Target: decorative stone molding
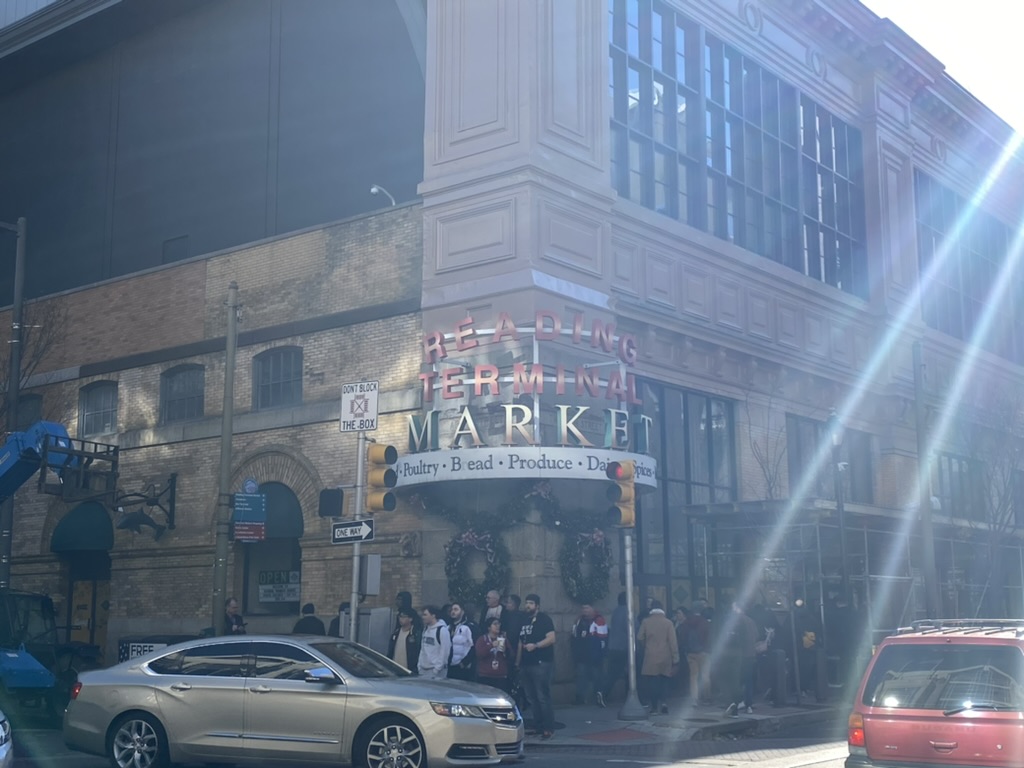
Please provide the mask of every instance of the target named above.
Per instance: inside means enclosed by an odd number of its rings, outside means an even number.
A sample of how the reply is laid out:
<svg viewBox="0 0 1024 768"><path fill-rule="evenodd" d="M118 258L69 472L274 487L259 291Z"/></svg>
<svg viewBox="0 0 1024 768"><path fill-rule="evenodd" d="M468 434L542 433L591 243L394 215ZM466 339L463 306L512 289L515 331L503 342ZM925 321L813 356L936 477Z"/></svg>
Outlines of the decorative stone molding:
<svg viewBox="0 0 1024 768"><path fill-rule="evenodd" d="M748 0L741 0L738 11L740 17L755 34L760 34L763 26L763 17L760 7L755 3Z"/></svg>
<svg viewBox="0 0 1024 768"><path fill-rule="evenodd" d="M811 71L818 77L824 79L827 69L826 61L821 51L814 47L808 45L806 57L806 64Z"/></svg>
<svg viewBox="0 0 1024 768"><path fill-rule="evenodd" d="M947 145L943 140L936 136L932 136L931 141L931 151L941 162L945 163L947 158Z"/></svg>

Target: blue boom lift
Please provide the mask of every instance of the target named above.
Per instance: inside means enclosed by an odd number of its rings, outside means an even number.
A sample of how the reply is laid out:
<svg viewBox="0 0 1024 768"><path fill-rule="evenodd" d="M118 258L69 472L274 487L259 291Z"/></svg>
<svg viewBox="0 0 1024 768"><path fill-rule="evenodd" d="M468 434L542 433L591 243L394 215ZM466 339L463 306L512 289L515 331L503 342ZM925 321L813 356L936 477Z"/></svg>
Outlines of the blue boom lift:
<svg viewBox="0 0 1024 768"><path fill-rule="evenodd" d="M58 717L66 702L70 687L77 675L74 667L95 650L77 644L57 642L53 604L48 596L3 590L0 595L0 698L5 705L40 706L48 714ZM38 473L38 492L59 496L68 503L114 496L117 481L118 447L71 438L62 424L40 420L24 431L9 434L0 450L0 504L10 498Z"/></svg>

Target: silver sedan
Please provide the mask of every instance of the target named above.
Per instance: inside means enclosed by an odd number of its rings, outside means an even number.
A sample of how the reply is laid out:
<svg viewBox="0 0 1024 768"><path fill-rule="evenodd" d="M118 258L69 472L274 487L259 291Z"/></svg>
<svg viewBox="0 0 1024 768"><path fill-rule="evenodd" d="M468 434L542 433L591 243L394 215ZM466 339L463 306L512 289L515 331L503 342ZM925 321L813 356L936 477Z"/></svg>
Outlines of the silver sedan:
<svg viewBox="0 0 1024 768"><path fill-rule="evenodd" d="M106 669L82 673L64 717L64 740L70 749L108 757L116 768L162 768L173 762L207 762L256 763L264 761L339 765L352 764L369 768L424 768L428 765L489 765L523 758L524 726L513 701L501 691L476 684L421 679L378 653L356 643L319 636L251 636L191 640Z"/></svg>

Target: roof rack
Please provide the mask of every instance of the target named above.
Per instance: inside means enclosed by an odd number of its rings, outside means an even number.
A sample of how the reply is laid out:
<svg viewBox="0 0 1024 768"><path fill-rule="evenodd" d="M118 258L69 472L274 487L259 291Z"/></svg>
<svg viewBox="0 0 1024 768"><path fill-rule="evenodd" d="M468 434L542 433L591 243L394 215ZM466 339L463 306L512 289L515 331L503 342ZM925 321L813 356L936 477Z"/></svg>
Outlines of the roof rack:
<svg viewBox="0 0 1024 768"><path fill-rule="evenodd" d="M926 619L913 621L911 627L902 627L897 630L897 634L918 633L929 633L968 632L976 633L1014 630L1018 636L1024 635L1024 619Z"/></svg>

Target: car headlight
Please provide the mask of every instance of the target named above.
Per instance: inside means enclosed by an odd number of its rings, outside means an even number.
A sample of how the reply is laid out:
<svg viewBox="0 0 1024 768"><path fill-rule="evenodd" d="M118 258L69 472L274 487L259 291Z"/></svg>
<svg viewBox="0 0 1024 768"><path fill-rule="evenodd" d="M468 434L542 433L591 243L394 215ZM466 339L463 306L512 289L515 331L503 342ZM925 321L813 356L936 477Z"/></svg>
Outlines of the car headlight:
<svg viewBox="0 0 1024 768"><path fill-rule="evenodd" d="M11 726L9 720L3 718L0 722L0 746L8 743L11 738Z"/></svg>
<svg viewBox="0 0 1024 768"><path fill-rule="evenodd" d="M430 704L435 713L442 716L455 717L487 718L481 707L469 705L452 703L431 702Z"/></svg>

